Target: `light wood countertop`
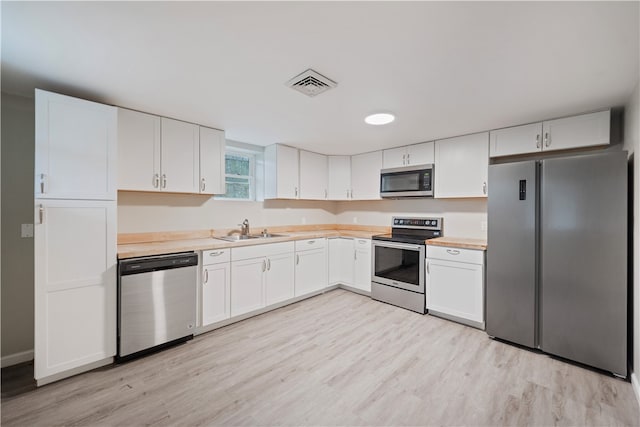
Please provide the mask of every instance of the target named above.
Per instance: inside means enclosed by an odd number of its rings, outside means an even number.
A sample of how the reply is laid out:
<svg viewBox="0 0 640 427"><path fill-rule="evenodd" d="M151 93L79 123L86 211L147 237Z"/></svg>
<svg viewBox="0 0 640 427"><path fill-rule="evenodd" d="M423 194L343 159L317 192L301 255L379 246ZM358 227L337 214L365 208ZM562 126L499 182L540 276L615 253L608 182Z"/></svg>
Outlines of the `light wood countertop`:
<svg viewBox="0 0 640 427"><path fill-rule="evenodd" d="M484 239L458 238L454 237L440 237L438 238L430 239L426 241L426 245L443 246L452 247L465 249L486 250L487 248L487 241Z"/></svg>
<svg viewBox="0 0 640 427"><path fill-rule="evenodd" d="M370 238L374 235L388 232L389 227L365 226L355 226L350 229L339 225L334 228L320 229L313 229L316 227L291 227L292 231L286 231L285 227L268 227L269 232L286 235L287 236L260 239L260 238L234 242L230 242L212 237L216 235L221 236L227 235L213 230L200 232L180 232L175 234L167 233L149 233L118 235L119 243L117 249L119 259L201 250L231 248L316 238L337 237ZM154 237L164 240L151 241ZM262 230L256 226L255 230ZM137 239L138 243L134 243Z"/></svg>

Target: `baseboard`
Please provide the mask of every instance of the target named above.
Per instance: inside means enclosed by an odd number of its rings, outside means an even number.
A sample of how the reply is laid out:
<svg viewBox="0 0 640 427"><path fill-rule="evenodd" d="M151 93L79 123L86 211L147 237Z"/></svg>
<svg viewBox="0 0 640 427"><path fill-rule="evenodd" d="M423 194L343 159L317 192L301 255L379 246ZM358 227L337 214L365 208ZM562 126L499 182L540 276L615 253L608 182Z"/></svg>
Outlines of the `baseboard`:
<svg viewBox="0 0 640 427"><path fill-rule="evenodd" d="M634 393L640 407L640 383L638 377L635 372L631 372L631 379L632 387L634 391Z"/></svg>
<svg viewBox="0 0 640 427"><path fill-rule="evenodd" d="M3 368L11 366L28 361L33 360L34 356L34 350L29 350L25 351L8 355L1 357L0 362L0 367Z"/></svg>
<svg viewBox="0 0 640 427"><path fill-rule="evenodd" d="M89 371L98 368L108 365L113 364L114 360L114 357L110 357L100 360L62 372L45 377L36 379L37 388L47 384L57 381Z"/></svg>

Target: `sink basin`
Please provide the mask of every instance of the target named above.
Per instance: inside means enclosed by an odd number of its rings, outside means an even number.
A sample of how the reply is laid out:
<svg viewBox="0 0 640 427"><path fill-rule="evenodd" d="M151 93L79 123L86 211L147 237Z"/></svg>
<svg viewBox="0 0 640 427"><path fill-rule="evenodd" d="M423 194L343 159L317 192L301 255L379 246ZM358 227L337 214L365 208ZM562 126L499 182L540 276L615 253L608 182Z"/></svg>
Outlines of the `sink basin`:
<svg viewBox="0 0 640 427"><path fill-rule="evenodd" d="M266 234L242 235L236 234L225 236L215 237L218 239L227 241L232 242L236 242L254 239L260 239L280 237L288 237L287 235L279 234L266 233Z"/></svg>
<svg viewBox="0 0 640 427"><path fill-rule="evenodd" d="M255 238L267 238L284 237L288 237L288 235L281 234L265 233L261 233L263 234L251 235L248 237Z"/></svg>
<svg viewBox="0 0 640 427"><path fill-rule="evenodd" d="M242 235L237 234L233 235L216 237L218 239L227 241L231 242L235 242L247 240L254 239L258 238L260 236L248 235Z"/></svg>

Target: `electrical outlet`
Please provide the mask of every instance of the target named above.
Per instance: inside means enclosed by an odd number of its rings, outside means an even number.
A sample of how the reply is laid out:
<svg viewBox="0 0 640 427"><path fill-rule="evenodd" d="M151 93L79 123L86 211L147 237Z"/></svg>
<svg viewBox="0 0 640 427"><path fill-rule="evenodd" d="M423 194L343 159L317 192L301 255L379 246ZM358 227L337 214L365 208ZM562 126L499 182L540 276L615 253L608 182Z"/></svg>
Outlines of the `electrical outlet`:
<svg viewBox="0 0 640 427"><path fill-rule="evenodd" d="M480 228L481 226L481 231L487 231L487 221L481 221Z"/></svg>
<svg viewBox="0 0 640 427"><path fill-rule="evenodd" d="M34 225L32 224L21 224L21 237L24 238L32 238L34 235Z"/></svg>

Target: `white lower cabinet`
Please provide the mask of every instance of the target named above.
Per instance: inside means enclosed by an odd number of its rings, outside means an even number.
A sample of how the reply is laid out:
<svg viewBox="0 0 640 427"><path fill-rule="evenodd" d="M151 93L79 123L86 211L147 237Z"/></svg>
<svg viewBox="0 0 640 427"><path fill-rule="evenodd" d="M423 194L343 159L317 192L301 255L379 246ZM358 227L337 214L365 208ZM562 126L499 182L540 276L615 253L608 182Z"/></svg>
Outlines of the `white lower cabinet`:
<svg viewBox="0 0 640 427"><path fill-rule="evenodd" d="M342 285L353 286L354 278L355 247L353 238L341 238L329 238L329 285Z"/></svg>
<svg viewBox="0 0 640 427"><path fill-rule="evenodd" d="M354 239L354 278L353 287L367 292L371 292L371 239L359 239Z"/></svg>
<svg viewBox="0 0 640 427"><path fill-rule="evenodd" d="M285 301L294 297L294 275L293 258L294 254L291 252L274 255L269 255L266 260L265 289L265 306L267 306Z"/></svg>
<svg viewBox="0 0 640 427"><path fill-rule="evenodd" d="M316 239L308 239L295 242L295 297L322 290L326 288L328 284L328 276L326 242L326 238L320 238Z"/></svg>
<svg viewBox="0 0 640 427"><path fill-rule="evenodd" d="M426 306L430 314L438 315L483 329L485 325L484 302L484 251L467 249L433 246L428 245L426 263Z"/></svg>
<svg viewBox="0 0 640 427"><path fill-rule="evenodd" d="M35 296L34 376L39 385L96 367L95 363L108 362L116 352L116 278L117 274L116 241L116 201L68 200L41 200L36 200L34 236L35 262L34 268Z"/></svg>
<svg viewBox="0 0 640 427"><path fill-rule="evenodd" d="M237 316L292 298L294 294L294 242L284 242L270 244L231 248L231 316Z"/></svg>
<svg viewBox="0 0 640 427"><path fill-rule="evenodd" d="M200 299L201 305L201 326L207 326L216 322L230 318L230 297L231 293L230 272L231 268L229 260L230 258L230 249L223 249L221 250L211 250L202 252L202 282Z"/></svg>

